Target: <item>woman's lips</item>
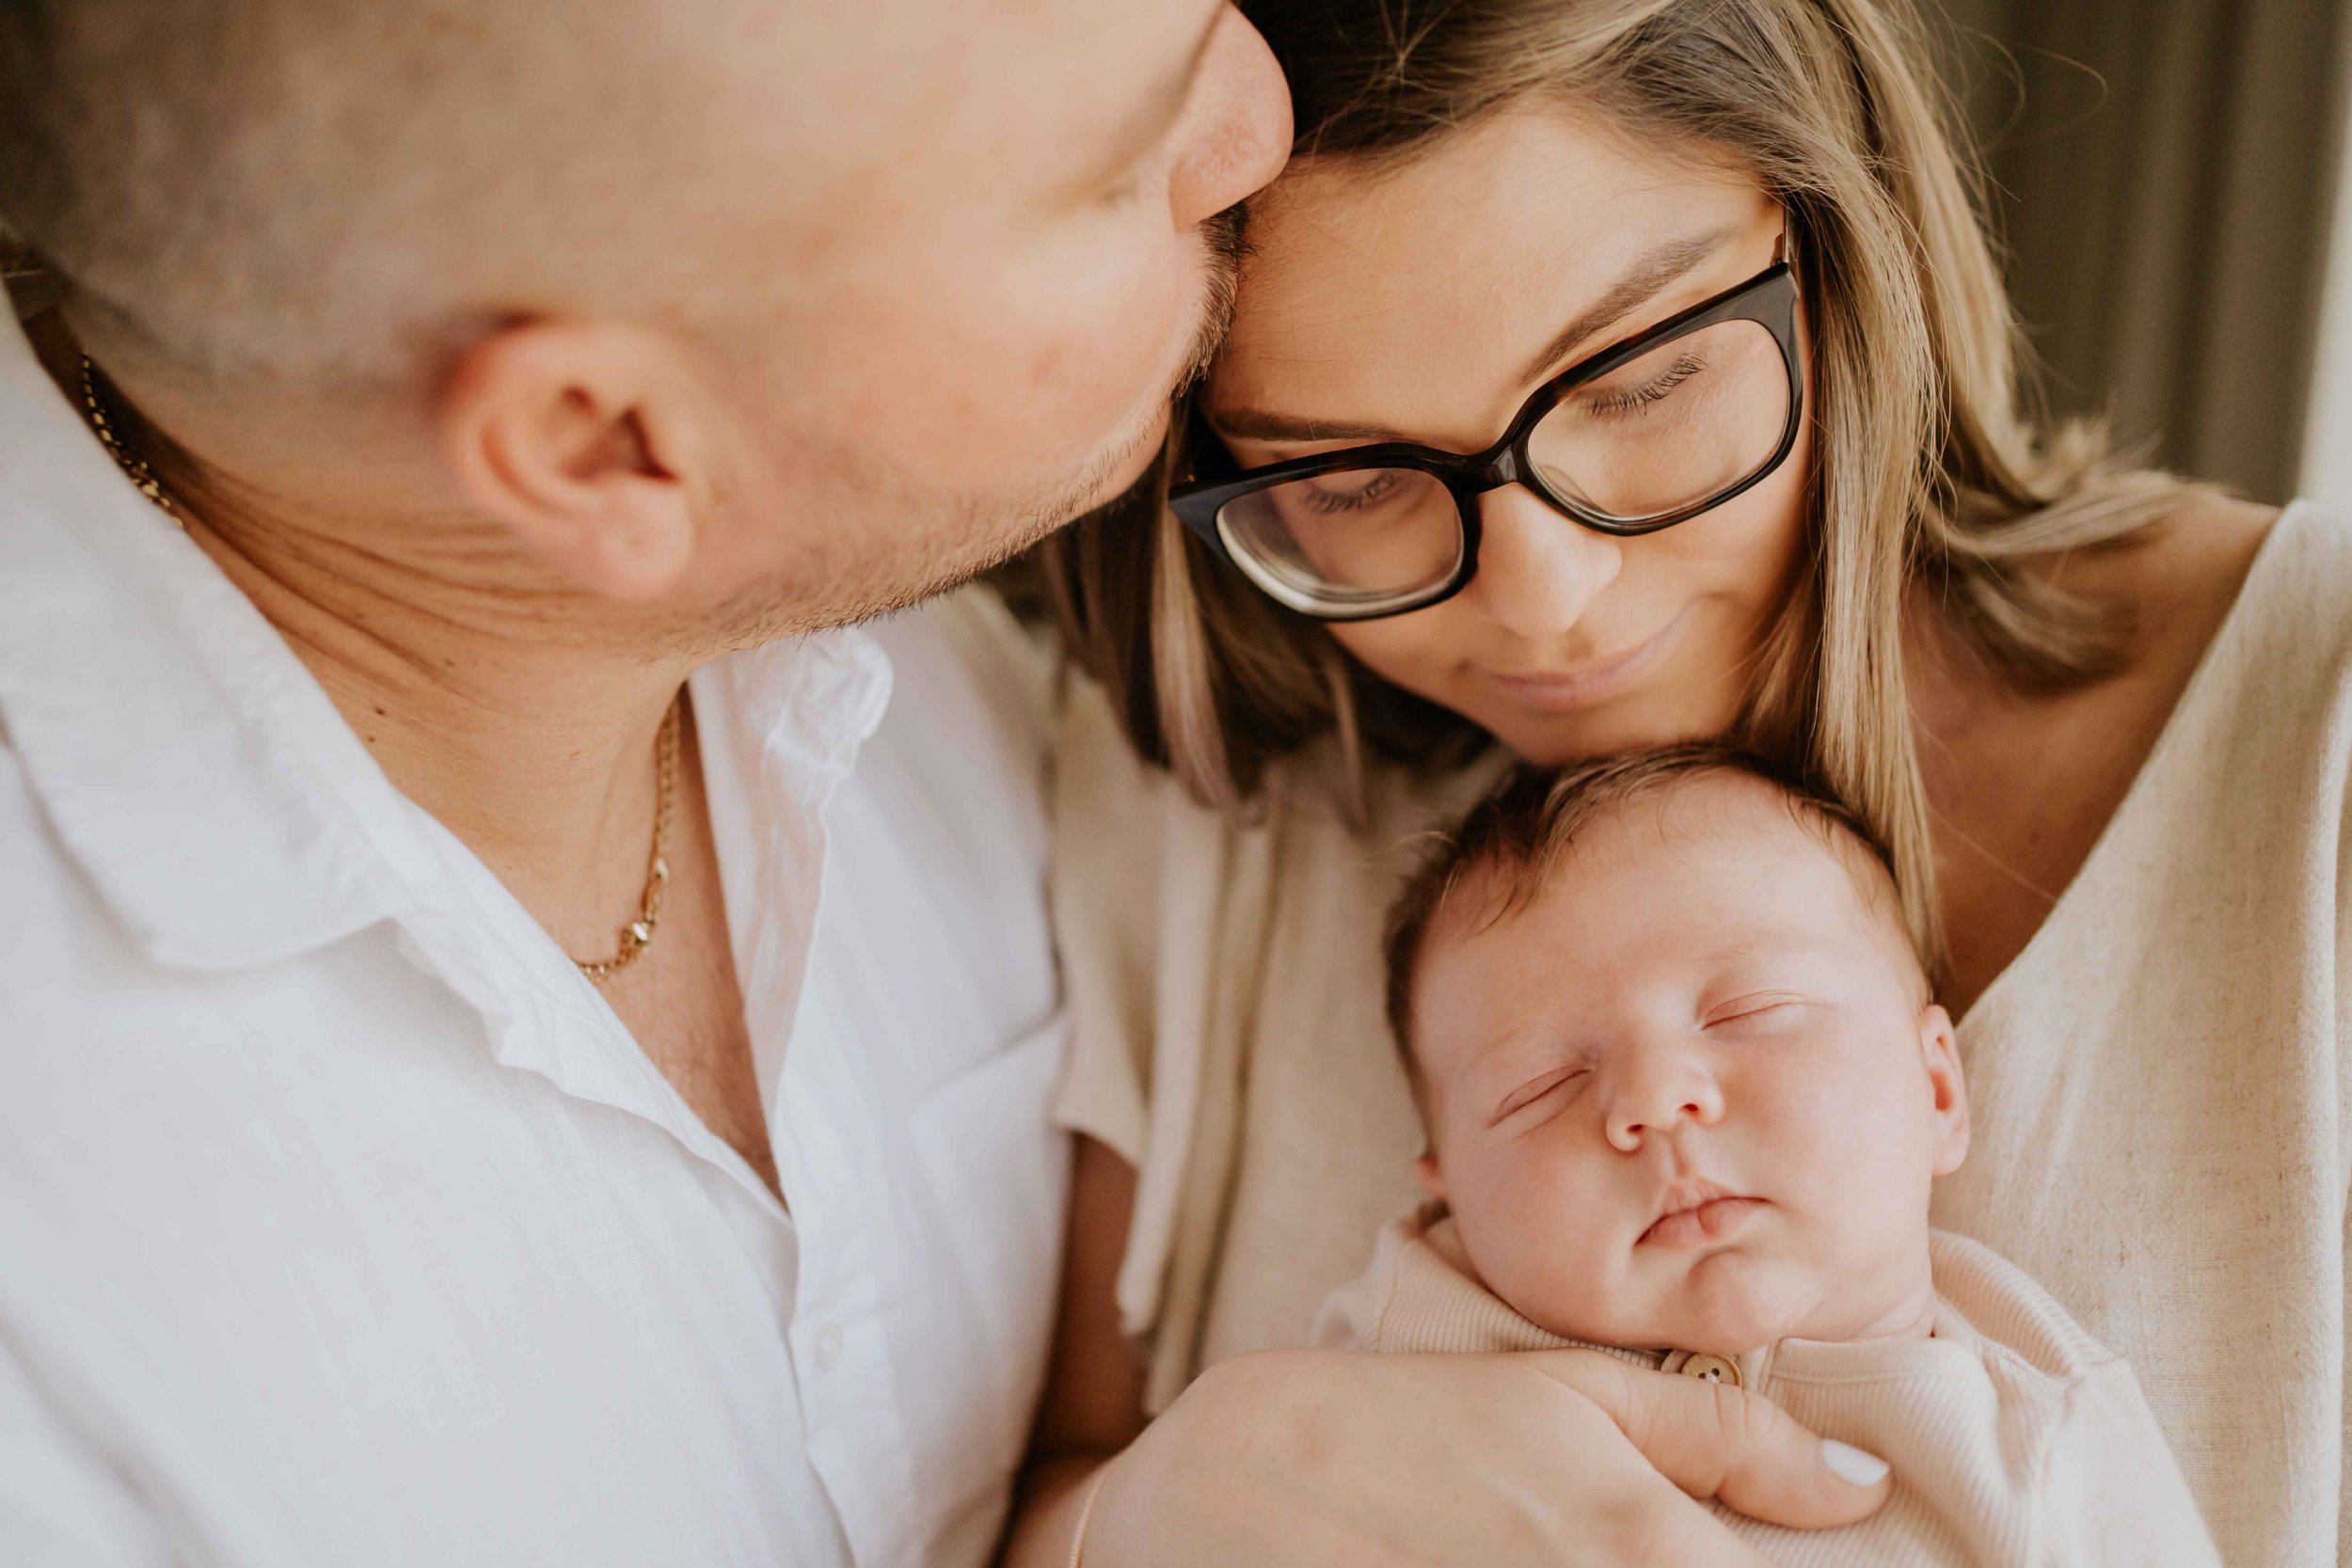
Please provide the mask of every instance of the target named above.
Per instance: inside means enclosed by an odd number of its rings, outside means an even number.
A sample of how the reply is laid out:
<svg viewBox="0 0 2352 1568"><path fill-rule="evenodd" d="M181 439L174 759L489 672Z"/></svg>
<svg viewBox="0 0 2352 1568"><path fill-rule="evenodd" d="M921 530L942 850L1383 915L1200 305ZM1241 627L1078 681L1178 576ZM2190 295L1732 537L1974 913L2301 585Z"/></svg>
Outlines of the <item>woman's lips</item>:
<svg viewBox="0 0 2352 1568"><path fill-rule="evenodd" d="M1510 673L1485 671L1480 672L1505 694L1522 705L1564 712L1592 707L1618 696L1645 677L1664 654L1689 612L1687 607L1649 639L1632 648L1567 671Z"/></svg>
<svg viewBox="0 0 2352 1568"><path fill-rule="evenodd" d="M1753 1213L1764 1207L1764 1200L1740 1196L1716 1197L1669 1213L1651 1224L1635 1243L1672 1250L1683 1250L1727 1239L1745 1224Z"/></svg>

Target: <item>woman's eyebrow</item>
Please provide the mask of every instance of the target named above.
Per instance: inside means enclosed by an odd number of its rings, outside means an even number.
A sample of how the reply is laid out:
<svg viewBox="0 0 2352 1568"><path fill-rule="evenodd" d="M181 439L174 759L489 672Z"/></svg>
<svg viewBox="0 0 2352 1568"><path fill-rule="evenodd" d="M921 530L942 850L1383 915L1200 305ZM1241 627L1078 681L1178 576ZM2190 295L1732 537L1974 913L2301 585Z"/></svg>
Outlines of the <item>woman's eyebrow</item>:
<svg viewBox="0 0 2352 1568"><path fill-rule="evenodd" d="M1614 325L1674 282L1710 258L1740 232L1741 226L1734 224L1668 241L1638 259L1591 307L1575 318L1534 357L1520 377L1522 382L1535 382L1587 341Z"/></svg>
<svg viewBox="0 0 2352 1568"><path fill-rule="evenodd" d="M1232 410L1208 410L1207 419L1217 434L1228 437L1277 442L1316 442L1329 440L1385 441L1404 439L1398 433L1389 427L1375 424L1300 418L1269 411L1244 408Z"/></svg>
<svg viewBox="0 0 2352 1568"><path fill-rule="evenodd" d="M1578 346L1623 319L1677 280L1708 260L1742 231L1742 225L1732 224L1667 241L1637 260L1592 306L1579 315L1548 343L1518 378L1521 384L1536 382ZM1391 441L1407 439L1393 429L1379 424L1294 417L1264 409L1208 409L1209 423L1222 436L1270 442Z"/></svg>

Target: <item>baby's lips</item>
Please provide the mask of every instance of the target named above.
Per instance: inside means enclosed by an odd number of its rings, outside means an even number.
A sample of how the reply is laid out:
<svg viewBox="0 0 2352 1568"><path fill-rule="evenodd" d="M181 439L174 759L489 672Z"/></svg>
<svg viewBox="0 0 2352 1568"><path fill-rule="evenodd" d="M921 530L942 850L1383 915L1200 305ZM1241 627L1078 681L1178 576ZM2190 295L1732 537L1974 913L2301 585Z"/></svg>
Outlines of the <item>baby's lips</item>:
<svg viewBox="0 0 2352 1568"><path fill-rule="evenodd" d="M1668 1213L1655 1222L1641 1236L1636 1244L1676 1250L1692 1248L1726 1239L1741 1227L1765 1201L1751 1197L1727 1196L1714 1198Z"/></svg>

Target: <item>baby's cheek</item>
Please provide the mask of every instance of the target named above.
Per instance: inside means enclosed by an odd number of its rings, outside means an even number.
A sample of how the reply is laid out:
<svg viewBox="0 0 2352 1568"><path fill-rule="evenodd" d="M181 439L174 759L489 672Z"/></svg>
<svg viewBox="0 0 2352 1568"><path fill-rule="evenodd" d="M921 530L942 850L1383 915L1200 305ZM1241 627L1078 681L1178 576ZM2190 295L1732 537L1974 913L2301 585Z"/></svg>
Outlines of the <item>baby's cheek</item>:
<svg viewBox="0 0 2352 1568"><path fill-rule="evenodd" d="M1591 1323L1606 1307L1622 1276L1622 1262L1611 1255L1624 1227L1614 1207L1620 1201L1602 1176L1564 1149L1545 1148L1538 1137L1525 1141L1507 1158L1470 1172L1459 1185L1450 1184L1455 1219L1486 1284L1524 1315L1551 1327L1563 1323ZM1592 1333L1592 1329L1558 1328L1561 1333Z"/></svg>
<svg viewBox="0 0 2352 1568"><path fill-rule="evenodd" d="M1868 1267L1890 1242L1924 1226L1932 1148L1925 1133L1925 1116L1903 1096L1902 1086L1877 1062L1861 1068L1851 1062L1825 1064L1811 1087L1790 1086L1769 1117L1770 1164L1786 1189L1786 1199L1813 1234L1813 1250L1825 1265Z"/></svg>

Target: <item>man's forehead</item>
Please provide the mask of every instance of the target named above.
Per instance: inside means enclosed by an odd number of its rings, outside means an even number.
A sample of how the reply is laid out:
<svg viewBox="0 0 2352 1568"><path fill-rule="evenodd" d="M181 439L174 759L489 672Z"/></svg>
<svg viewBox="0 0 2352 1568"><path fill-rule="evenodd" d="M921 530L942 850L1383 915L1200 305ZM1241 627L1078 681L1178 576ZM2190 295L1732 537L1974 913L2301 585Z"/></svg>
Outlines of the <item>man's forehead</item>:
<svg viewBox="0 0 2352 1568"><path fill-rule="evenodd" d="M981 6L963 0L863 0L832 15L823 25L833 58L820 68L850 114L862 107L931 105L967 132L985 131L993 140L1050 143L1084 125L1091 132L1082 143L1060 149L1077 159L1106 150L1101 144L1118 132L1120 110L1160 111L1172 120L1210 28L1225 8L1216 0L1125 0L1108 7L1096 0L995 0Z"/></svg>
<svg viewBox="0 0 2352 1568"><path fill-rule="evenodd" d="M796 265L868 267L879 234L894 231L934 244L1068 213L1099 195L1088 177L1130 132L1156 135L1181 105L1198 43L1224 7L1213 0L842 0L787 23L742 15L731 31L740 47L697 63L726 74L725 87L706 110L701 140L752 153L724 176L735 201L754 183L771 201L770 226L789 238ZM800 10L766 0L697 0L718 15ZM708 123L723 96L730 123Z"/></svg>

